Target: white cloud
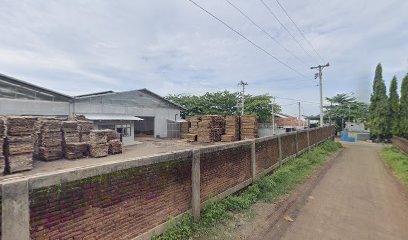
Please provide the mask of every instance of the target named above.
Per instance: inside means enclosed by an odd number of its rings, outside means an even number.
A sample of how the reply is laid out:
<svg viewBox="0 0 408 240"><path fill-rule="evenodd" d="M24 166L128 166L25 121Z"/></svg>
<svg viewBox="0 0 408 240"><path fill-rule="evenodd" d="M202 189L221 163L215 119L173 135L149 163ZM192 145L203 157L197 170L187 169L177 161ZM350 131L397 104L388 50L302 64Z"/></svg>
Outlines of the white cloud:
<svg viewBox="0 0 408 240"><path fill-rule="evenodd" d="M237 81L244 80L249 83L248 92L255 94L267 93L284 97L297 98L318 102L318 88L312 78L314 73L283 50L238 13L224 1L196 1L279 58L311 78L306 80L298 76L227 29L186 0L126 1L91 0L55 1L20 1L4 0L0 14L0 30L3 34L0 40L0 72L73 95L102 90L126 90L146 87L160 94L177 93L199 93L226 89L234 91L238 90ZM403 0L355 1L290 0L281 2L317 50L332 66L325 70L324 90L327 97L342 92L355 92L360 99L367 101L375 66L380 61L383 65L385 78L388 82L395 73L400 79L408 70L407 46L408 31L406 27L408 2ZM315 55L311 57L305 54L268 12L259 1L230 0L244 11L285 46L310 65L322 64ZM264 0L312 56L312 50L273 0ZM304 103L303 109L306 114L319 113L316 105ZM297 113L296 104L284 108L288 113ZM283 104L290 104L291 101L278 100Z"/></svg>

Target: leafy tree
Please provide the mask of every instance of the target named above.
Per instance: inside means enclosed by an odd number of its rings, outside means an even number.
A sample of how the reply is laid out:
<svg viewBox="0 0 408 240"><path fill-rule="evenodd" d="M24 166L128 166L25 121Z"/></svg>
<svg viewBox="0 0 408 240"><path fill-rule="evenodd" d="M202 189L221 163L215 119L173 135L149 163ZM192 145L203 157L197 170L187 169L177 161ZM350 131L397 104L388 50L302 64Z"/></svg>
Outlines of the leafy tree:
<svg viewBox="0 0 408 240"><path fill-rule="evenodd" d="M376 68L374 80L373 85L373 92L371 96L371 104L369 109L370 117L370 133L373 138L382 140L390 136L390 131L388 115L388 101L386 93L386 87L382 75L382 67L380 63L379 63Z"/></svg>
<svg viewBox="0 0 408 240"><path fill-rule="evenodd" d="M330 119L333 123L338 131L342 130L344 122L348 121L357 122L367 123L368 119L368 106L366 103L360 102L354 97L348 94L342 93L330 98L325 99L331 104L323 107L326 109L325 113L325 117Z"/></svg>
<svg viewBox="0 0 408 240"><path fill-rule="evenodd" d="M390 126L392 135L398 135L399 133L400 128L399 124L400 118L400 109L398 92L397 91L398 85L396 76L394 76L391 82L390 88L389 91L389 104L388 102L389 108L389 114Z"/></svg>
<svg viewBox="0 0 408 240"><path fill-rule="evenodd" d="M167 99L176 103L186 108L188 110L180 112L182 116L203 115L213 114L226 116L227 115L240 115L240 110L238 106L240 101L240 94L237 92L221 91L219 92L208 92L203 95L193 95L179 94L166 96ZM255 96L249 95L245 95L245 99L244 114L257 114L259 122L266 122L270 120L271 116L271 110L272 96L264 94L266 95L259 95ZM274 107L274 112L279 112L281 107L275 104Z"/></svg>
<svg viewBox="0 0 408 240"><path fill-rule="evenodd" d="M400 109L400 135L408 139L408 73L404 78L402 82L401 89Z"/></svg>

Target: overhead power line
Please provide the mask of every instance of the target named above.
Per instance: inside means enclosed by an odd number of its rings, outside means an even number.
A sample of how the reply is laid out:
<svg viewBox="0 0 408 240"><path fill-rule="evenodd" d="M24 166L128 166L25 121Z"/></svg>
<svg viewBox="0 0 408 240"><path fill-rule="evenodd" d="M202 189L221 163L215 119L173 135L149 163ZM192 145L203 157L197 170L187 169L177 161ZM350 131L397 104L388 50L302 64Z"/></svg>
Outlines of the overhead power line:
<svg viewBox="0 0 408 240"><path fill-rule="evenodd" d="M321 104L317 102L308 101L300 99L296 99L292 98L281 97L275 96L276 98L286 100L290 100L298 102L299 101L303 103L317 104Z"/></svg>
<svg viewBox="0 0 408 240"><path fill-rule="evenodd" d="M193 0L187 0L189 1L206 13L218 21L226 27L247 41L259 50L263 52L274 59L278 62L304 78L310 80L314 81L307 76L301 73L286 63L282 61L260 46L245 36L237 30L232 27L222 20L215 15L204 8Z"/></svg>
<svg viewBox="0 0 408 240"><path fill-rule="evenodd" d="M306 50L300 43L296 38L287 28L279 19L269 6L263 1L265 0L259 0L264 6L268 11L278 22L292 38L306 54L312 58L314 57L307 51Z"/></svg>
<svg viewBox="0 0 408 240"><path fill-rule="evenodd" d="M310 46L319 58L323 61L324 61L322 57L317 51L312 44L306 37L303 32L290 16L286 10L283 6L279 1L280 0L275 0L280 7L288 18L289 18L301 35Z"/></svg>
<svg viewBox="0 0 408 240"><path fill-rule="evenodd" d="M300 58L297 56L291 51L284 46L275 38L258 24L254 21L245 13L238 7L228 0L225 0L226 2L238 11L242 15L247 19L255 26L264 33L277 44L287 52L295 58L306 66L308 66L308 64Z"/></svg>

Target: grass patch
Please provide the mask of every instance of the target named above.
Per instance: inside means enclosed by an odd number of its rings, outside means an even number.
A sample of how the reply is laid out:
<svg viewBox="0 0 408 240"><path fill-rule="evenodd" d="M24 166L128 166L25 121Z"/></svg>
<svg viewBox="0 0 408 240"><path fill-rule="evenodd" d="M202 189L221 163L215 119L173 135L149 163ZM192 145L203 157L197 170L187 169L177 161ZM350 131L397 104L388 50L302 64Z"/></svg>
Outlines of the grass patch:
<svg viewBox="0 0 408 240"><path fill-rule="evenodd" d="M171 220L168 228L166 232L159 236L154 236L153 239L158 240L168 240L193 239L193 237L208 236L214 229L218 225L232 219L232 212L243 212L248 211L253 204L258 201L273 202L283 195L287 193L304 180L308 176L312 174L314 169L324 163L329 155L341 148L341 144L330 141L326 141L321 145L302 155L289 161L271 175L266 175L257 180L254 184L250 186L238 195L232 195L222 200L211 202L202 210L200 222L194 223L191 214L186 214L180 219L176 221Z"/></svg>
<svg viewBox="0 0 408 240"><path fill-rule="evenodd" d="M401 179L404 184L408 187L408 156L402 152L401 152L399 148L394 146L390 146L392 147L386 147L382 149L381 153L381 157L397 176Z"/></svg>

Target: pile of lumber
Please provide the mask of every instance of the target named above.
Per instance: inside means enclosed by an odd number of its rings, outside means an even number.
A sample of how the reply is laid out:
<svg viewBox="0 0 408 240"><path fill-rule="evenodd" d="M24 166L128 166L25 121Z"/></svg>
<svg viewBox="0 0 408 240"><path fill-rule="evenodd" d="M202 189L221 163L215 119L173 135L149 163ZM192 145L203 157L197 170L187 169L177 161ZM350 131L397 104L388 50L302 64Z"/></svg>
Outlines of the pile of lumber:
<svg viewBox="0 0 408 240"><path fill-rule="evenodd" d="M4 121L1 117L0 119L0 175L4 173L6 164L5 157L3 152L5 136L5 126Z"/></svg>
<svg viewBox="0 0 408 240"><path fill-rule="evenodd" d="M65 158L70 160L75 159L83 158L88 156L89 154L89 144L85 142L79 142L75 143L66 143L64 147L65 153Z"/></svg>
<svg viewBox="0 0 408 240"><path fill-rule="evenodd" d="M189 122L187 119L186 122L181 122L180 127L180 131L181 135L188 134L189 128Z"/></svg>
<svg viewBox="0 0 408 240"><path fill-rule="evenodd" d="M258 138L257 137L257 122L256 115L247 115L245 116L241 116L240 136L241 140Z"/></svg>
<svg viewBox="0 0 408 240"><path fill-rule="evenodd" d="M40 126L39 129L40 129L39 140L38 139L39 145L39 157L41 160L48 161L60 159L63 157L62 144L62 134L61 130L62 124L61 120L55 119L40 119L38 122Z"/></svg>
<svg viewBox="0 0 408 240"><path fill-rule="evenodd" d="M93 131L93 123L89 121L79 120L78 123L78 127L80 139L80 142L90 142L90 133L92 129Z"/></svg>
<svg viewBox="0 0 408 240"><path fill-rule="evenodd" d="M95 157L103 157L108 155L109 151L108 135L113 135L112 131L115 131L113 130L91 130L90 137L90 156Z"/></svg>
<svg viewBox="0 0 408 240"><path fill-rule="evenodd" d="M200 142L206 143L215 142L221 141L221 137L224 132L225 123L225 119L221 116L215 115L207 115L201 117L201 121L198 124L198 132L197 141Z"/></svg>
<svg viewBox="0 0 408 240"><path fill-rule="evenodd" d="M193 142L197 141L197 134L186 133L188 134L184 134L183 133L182 138L189 142Z"/></svg>
<svg viewBox="0 0 408 240"><path fill-rule="evenodd" d="M33 140L34 132L34 127L36 119L32 117L18 116L10 116L5 119L6 131L6 142L4 147L6 164L9 173L13 173L27 170L31 170L33 167L33 160L34 144Z"/></svg>
<svg viewBox="0 0 408 240"><path fill-rule="evenodd" d="M240 120L239 116L226 116L225 121L225 133L226 134L222 135L221 140L223 142L231 142L240 140Z"/></svg>
<svg viewBox="0 0 408 240"><path fill-rule="evenodd" d="M64 121L62 122L62 126L63 140L64 144L67 143L75 143L80 142L80 136L78 126L78 122L76 121Z"/></svg>
<svg viewBox="0 0 408 240"><path fill-rule="evenodd" d="M198 134L199 122L201 122L202 118L202 116L191 116L189 122L190 120L190 126L188 130L188 133L193 134Z"/></svg>
<svg viewBox="0 0 408 240"><path fill-rule="evenodd" d="M121 143L120 139L113 139L108 141L109 146L108 151L109 154L118 154L122 153L122 141Z"/></svg>

